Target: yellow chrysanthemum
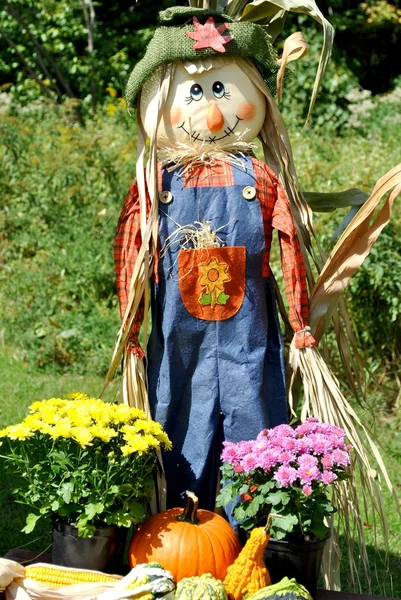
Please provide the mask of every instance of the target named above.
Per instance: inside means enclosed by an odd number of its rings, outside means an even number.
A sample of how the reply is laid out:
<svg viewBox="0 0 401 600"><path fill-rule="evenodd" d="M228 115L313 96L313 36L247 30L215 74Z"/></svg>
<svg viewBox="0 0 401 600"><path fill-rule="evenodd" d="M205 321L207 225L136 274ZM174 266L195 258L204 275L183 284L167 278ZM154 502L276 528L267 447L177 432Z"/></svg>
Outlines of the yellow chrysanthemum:
<svg viewBox="0 0 401 600"><path fill-rule="evenodd" d="M7 437L8 432L9 428L10 427L7 427L1 430L0 431L0 438Z"/></svg>
<svg viewBox="0 0 401 600"><path fill-rule="evenodd" d="M145 412L139 409L130 407L126 405L122 404L112 404L113 410L113 419L115 423L120 424L129 423L134 420L138 418L142 419L146 419L146 415Z"/></svg>
<svg viewBox="0 0 401 600"><path fill-rule="evenodd" d="M129 445L125 445L121 447L121 452L124 456L128 456L134 453L135 450L130 446Z"/></svg>
<svg viewBox="0 0 401 600"><path fill-rule="evenodd" d="M73 427L71 430L71 437L74 439L83 447L90 445L93 439L93 436L87 427Z"/></svg>
<svg viewBox="0 0 401 600"><path fill-rule="evenodd" d="M93 437L94 438L98 438L102 441L106 443L110 442L112 438L117 436L117 432L114 429L110 428L100 427L96 425L89 427L90 434L91 433Z"/></svg>
<svg viewBox="0 0 401 600"><path fill-rule="evenodd" d="M168 436L165 432L161 432L156 435L157 438L163 446L164 446L165 450L171 450L172 448L172 443Z"/></svg>
<svg viewBox="0 0 401 600"><path fill-rule="evenodd" d="M143 436L136 434L132 434L126 433L123 438L127 443L130 448L132 448L132 452L136 452L140 455L148 450L149 450L149 443L145 440Z"/></svg>
<svg viewBox="0 0 401 600"><path fill-rule="evenodd" d="M153 421L145 419L136 419L133 425L138 431L142 431L146 433L153 433L155 429Z"/></svg>
<svg viewBox="0 0 401 600"><path fill-rule="evenodd" d="M74 392L66 394L66 397L72 400L81 400L79 401L87 400L88 398L88 397L85 393L81 392Z"/></svg>
<svg viewBox="0 0 401 600"><path fill-rule="evenodd" d="M51 437L55 439L60 438L64 438L68 439L71 435L71 427L68 425L59 424L52 427L47 431L46 431Z"/></svg>
<svg viewBox="0 0 401 600"><path fill-rule="evenodd" d="M150 434L146 434L143 436L143 440L147 443L149 447L159 448L160 447L160 443L158 439L154 436Z"/></svg>
<svg viewBox="0 0 401 600"><path fill-rule="evenodd" d="M8 427L7 437L12 440L24 440L32 436L33 434L29 427L22 424L13 425Z"/></svg>

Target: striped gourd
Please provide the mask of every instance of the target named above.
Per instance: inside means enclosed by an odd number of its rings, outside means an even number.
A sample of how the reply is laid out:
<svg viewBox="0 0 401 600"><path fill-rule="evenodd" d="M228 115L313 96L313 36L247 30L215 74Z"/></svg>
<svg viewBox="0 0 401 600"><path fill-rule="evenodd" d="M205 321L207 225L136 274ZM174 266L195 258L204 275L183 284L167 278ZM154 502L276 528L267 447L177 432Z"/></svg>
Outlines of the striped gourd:
<svg viewBox="0 0 401 600"><path fill-rule="evenodd" d="M297 583L295 579L290 579L286 577L279 582L273 585L268 586L261 589L251 596L247 597L247 600L312 600L312 597L306 588L300 584Z"/></svg>
<svg viewBox="0 0 401 600"><path fill-rule="evenodd" d="M199 576L195 576L182 579L177 585L175 600L227 600L227 595L223 583L219 580L215 579L210 573Z"/></svg>
<svg viewBox="0 0 401 600"><path fill-rule="evenodd" d="M137 593L134 597L143 600L152 600L160 598L166 600L174 597L175 585L172 574L168 571L164 570L160 564L153 562L146 564L140 564L133 568L127 576L116 586L116 590L135 589Z"/></svg>

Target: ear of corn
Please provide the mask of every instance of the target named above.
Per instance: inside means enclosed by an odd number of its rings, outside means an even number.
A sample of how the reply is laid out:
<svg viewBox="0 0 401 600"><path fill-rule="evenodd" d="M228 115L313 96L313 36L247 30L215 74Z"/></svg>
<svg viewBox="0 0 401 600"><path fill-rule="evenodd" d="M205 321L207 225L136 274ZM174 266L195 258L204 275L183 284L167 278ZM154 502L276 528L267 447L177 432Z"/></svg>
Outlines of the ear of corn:
<svg viewBox="0 0 401 600"><path fill-rule="evenodd" d="M70 568L66 568L58 566L38 564L26 567L25 572L25 577L33 580L49 587L61 587L69 585L75 585L85 583L116 583L122 578L118 576L109 575L94 571Z"/></svg>
<svg viewBox="0 0 401 600"><path fill-rule="evenodd" d="M247 594L252 594L262 588L271 584L270 575L264 564L263 557L265 548L271 536L266 533L264 527L260 527L252 530L250 537L239 555L233 564L228 567L227 573L224 584L229 600L241 600Z"/></svg>

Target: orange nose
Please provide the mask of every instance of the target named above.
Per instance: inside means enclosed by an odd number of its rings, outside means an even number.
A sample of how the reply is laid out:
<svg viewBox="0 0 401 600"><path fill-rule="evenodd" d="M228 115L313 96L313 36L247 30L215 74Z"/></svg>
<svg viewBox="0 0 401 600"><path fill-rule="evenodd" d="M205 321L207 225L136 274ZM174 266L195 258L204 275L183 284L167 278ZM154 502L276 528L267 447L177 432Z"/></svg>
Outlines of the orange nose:
<svg viewBox="0 0 401 600"><path fill-rule="evenodd" d="M214 101L210 103L207 116L207 126L210 131L218 131L223 128L224 122L224 118L221 112L218 107L216 102Z"/></svg>

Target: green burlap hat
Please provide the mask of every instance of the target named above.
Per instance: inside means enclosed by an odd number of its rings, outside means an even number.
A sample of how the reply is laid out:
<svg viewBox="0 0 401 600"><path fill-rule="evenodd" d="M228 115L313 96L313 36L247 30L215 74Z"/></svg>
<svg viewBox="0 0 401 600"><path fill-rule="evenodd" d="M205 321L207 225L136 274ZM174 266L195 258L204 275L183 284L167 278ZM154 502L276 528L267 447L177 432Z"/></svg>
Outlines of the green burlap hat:
<svg viewBox="0 0 401 600"><path fill-rule="evenodd" d="M263 27L254 23L234 22L232 18L223 13L212 10L179 6L170 8L159 13L159 25L147 47L144 58L137 63L129 78L126 89L126 97L127 105L131 107L135 106L138 93L147 79L163 64L176 61L193 60L216 56L249 58L253 61L273 93L275 93L275 75L278 69L276 54ZM185 34L195 32L193 21L194 16L202 26L212 16L217 28L226 23L227 27L222 36L229 36L233 39L224 42L224 52L215 50L212 46L199 49L194 49L196 42Z"/></svg>

